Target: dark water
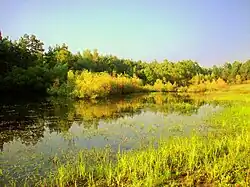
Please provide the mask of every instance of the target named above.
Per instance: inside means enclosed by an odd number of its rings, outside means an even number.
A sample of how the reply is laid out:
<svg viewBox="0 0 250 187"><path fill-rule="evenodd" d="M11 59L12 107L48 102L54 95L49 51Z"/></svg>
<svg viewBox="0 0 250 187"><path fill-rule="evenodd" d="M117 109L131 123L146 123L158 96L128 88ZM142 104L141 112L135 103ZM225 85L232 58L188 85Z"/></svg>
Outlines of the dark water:
<svg viewBox="0 0 250 187"><path fill-rule="evenodd" d="M194 130L206 133L208 129L205 124L205 120L215 112L219 111L221 107L215 104L209 104L200 100L192 100L188 96L182 97L174 95L158 94L151 94L147 95L137 95L97 102L83 101L74 101L65 99L51 98L33 101L24 101L20 102L11 100L1 102L0 108L0 186L14 178L19 181L25 178L37 175L42 177L45 173L51 170L53 166L52 160L55 156L59 157L65 153L70 152L76 152L81 149L85 148L89 149L93 147L101 148L109 145L112 149L116 150L118 146L125 150L138 147L153 137L185 136L190 134Z"/></svg>

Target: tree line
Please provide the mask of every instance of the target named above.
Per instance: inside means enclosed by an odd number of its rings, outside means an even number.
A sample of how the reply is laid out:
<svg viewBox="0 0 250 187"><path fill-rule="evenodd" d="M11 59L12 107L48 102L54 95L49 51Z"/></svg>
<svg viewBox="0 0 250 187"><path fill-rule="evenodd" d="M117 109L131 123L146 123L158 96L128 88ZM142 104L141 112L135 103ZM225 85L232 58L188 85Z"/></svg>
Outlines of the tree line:
<svg viewBox="0 0 250 187"><path fill-rule="evenodd" d="M222 86L230 84L239 84L250 79L250 60L243 62L236 61L231 63L227 62L220 66L214 66L207 68L200 66L197 62L190 60L184 60L176 62L172 62L168 60L164 60L161 62L154 61L149 63L141 61L136 61L129 59L122 59L112 55L100 55L97 50L87 50L73 54L68 48L66 44L52 46L46 51L45 51L43 42L38 39L35 35L28 35L26 34L13 42L9 37L2 37L0 41L0 89L1 93L34 93L38 94L47 93L52 94L73 95L77 97L105 96L115 94L120 94L138 91L204 91L209 90L208 86L218 89ZM90 83L96 82L95 85Z"/></svg>

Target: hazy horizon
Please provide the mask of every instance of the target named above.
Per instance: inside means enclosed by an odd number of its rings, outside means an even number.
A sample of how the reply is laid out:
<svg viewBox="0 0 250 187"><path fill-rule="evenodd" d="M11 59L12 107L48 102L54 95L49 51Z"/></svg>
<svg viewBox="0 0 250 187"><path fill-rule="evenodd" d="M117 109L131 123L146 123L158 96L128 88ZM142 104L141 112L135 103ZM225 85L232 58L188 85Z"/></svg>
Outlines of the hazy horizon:
<svg viewBox="0 0 250 187"><path fill-rule="evenodd" d="M189 0L171 0L164 2L159 0L151 1L144 1L140 0L125 2L118 2L113 0L101 1L85 1L75 0L62 2L57 0L51 1L46 0L42 1L34 1L28 0L24 2L13 0L2 0L1 5L2 10L0 13L0 26L3 36L9 36L13 39L17 39L26 33L35 35L44 42L46 48L58 44L66 43L72 52L82 51L86 49L97 49L102 54L111 54L121 58L126 58L136 60L151 61L155 59L159 61L166 59L170 61L176 61L190 59L196 61L203 66L221 65L226 62L232 62L236 60L243 61L250 59L250 0L213 0L209 1Z"/></svg>

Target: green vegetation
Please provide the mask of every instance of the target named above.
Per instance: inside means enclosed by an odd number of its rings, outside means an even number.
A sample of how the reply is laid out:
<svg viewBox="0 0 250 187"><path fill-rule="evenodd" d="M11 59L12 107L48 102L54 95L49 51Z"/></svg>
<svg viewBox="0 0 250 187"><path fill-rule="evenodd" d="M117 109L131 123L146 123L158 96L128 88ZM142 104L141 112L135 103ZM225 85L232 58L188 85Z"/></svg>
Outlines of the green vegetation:
<svg viewBox="0 0 250 187"><path fill-rule="evenodd" d="M130 78L123 76L118 76L114 77L107 73L102 72L100 73L93 73L85 71L80 72L79 74L77 71L75 75L71 70L68 73L68 81L71 82L67 84L75 85L72 87L74 88L72 94L73 95L78 98L87 98L106 97L110 95L117 95L126 94L130 93L143 91L142 82L141 80L135 77Z"/></svg>
<svg viewBox="0 0 250 187"><path fill-rule="evenodd" d="M142 144L140 148L127 151L122 150L115 152L109 148L80 151L76 157L68 158L66 162L56 158L52 160L56 166L48 178L41 178L36 186L176 186L180 185L189 186L207 185L216 186L228 186L233 185L246 186L250 185L250 126L250 99L249 91L250 71L250 61L227 63L220 67L205 68L190 60L185 60L174 63L167 60L149 63L118 58L111 55L100 55L97 50L92 51L86 50L82 53L72 54L65 44L51 47L45 52L43 48L43 43L34 36L25 35L15 42L6 37L0 39L0 93L22 93L26 95L30 93L41 94L59 95L82 99L108 98L110 96L127 94L137 92L158 92L207 93L200 95L193 94L196 101L192 103L180 102L172 102L174 98L163 98L153 94L147 97L141 96L139 100L127 100L113 103L108 101L100 101L100 103L92 103L81 100L73 104L64 106L66 110L73 109L51 123L44 125L46 121L38 118L27 117L26 113L22 115L18 114L18 119L2 120L0 138L1 142L8 142L18 139L25 143L36 144L44 134L45 128L59 132L68 132L75 116L86 122L94 123L101 120L117 119L127 112L136 113L143 107L153 111L166 111L188 113L197 109L204 100L217 102L222 105L226 102L231 104L225 106L225 110L219 114L215 114L204 124L212 130L205 135L195 130L191 136L173 136L169 138L152 139L149 144ZM0 177L5 174L5 170L0 167ZM22 124L26 119L30 120L30 125ZM178 125L175 130L183 130ZM46 107L43 113L48 112ZM3 115L3 119L9 115ZM17 185L13 181L13 186Z"/></svg>
<svg viewBox="0 0 250 187"><path fill-rule="evenodd" d="M250 118L250 102L244 102L244 105L240 102L231 101L233 105L229 106L221 113L213 115L214 116L206 121L208 125L217 131L211 131L208 135L204 136L194 131L190 137L173 137L166 139L152 140L151 143L138 149L127 151L121 151L114 153L110 148L80 151L76 159L69 160L66 164L59 162L57 172L51 175L48 179L40 181L37 185L48 186L160 186L164 185L171 186L195 186L199 185L218 186L232 186L230 185L246 186L250 186L250 160L249 156L250 152L250 132L250 123L248 119ZM245 98L250 96L248 95L238 95L237 101L245 101ZM218 100L225 100L223 96L218 96ZM230 100L228 96L226 100Z"/></svg>
<svg viewBox="0 0 250 187"><path fill-rule="evenodd" d="M174 63L167 60L160 62L155 61L150 63L125 59L119 59L115 56L109 55L100 55L97 50L92 51L88 50L74 54L70 52L65 44L51 47L45 52L42 42L33 35L30 36L26 34L17 41L12 41L7 37L3 37L0 41L0 89L1 93L22 93L26 94L31 93L48 93L54 95L63 95L81 98L86 98L107 97L111 95L116 95L134 92L156 91L173 92L201 92L219 90L224 88L231 84L240 84L250 80L250 60L243 62L226 63L220 67L214 66L210 68L201 67L198 63L190 60L185 60Z"/></svg>
<svg viewBox="0 0 250 187"><path fill-rule="evenodd" d="M173 136L167 139L163 136L159 139L155 138L151 139L150 143L142 144L140 149L122 150L115 152L109 147L101 149L81 150L76 156L72 155L67 155L65 159L61 160L56 157L53 159L56 164L56 168L55 173L51 173L48 178L42 178L37 182L37 186L165 186L196 186L200 185L207 186L250 186L250 150L249 144L250 142L250 123L248 119L250 118L250 105L249 94L237 94L222 92L216 94L205 94L197 99L202 100L215 101L226 107L222 112L213 114L213 116L206 119L205 125L211 129L209 133L204 135L195 130L188 136ZM111 110L105 111L105 102L99 110L95 105L88 110L87 103L81 101L76 107L78 115L82 115L86 119L100 119L107 114L108 117L134 106L135 109L141 105L135 100L131 102L121 102L118 104L112 104ZM154 102L166 109L166 99L174 100L174 97L166 98L152 94L152 97L147 97L149 102L152 98ZM225 100L230 105L224 105ZM28 178L26 185L29 186ZM140 99L145 99L142 95ZM182 128L177 126L176 128Z"/></svg>

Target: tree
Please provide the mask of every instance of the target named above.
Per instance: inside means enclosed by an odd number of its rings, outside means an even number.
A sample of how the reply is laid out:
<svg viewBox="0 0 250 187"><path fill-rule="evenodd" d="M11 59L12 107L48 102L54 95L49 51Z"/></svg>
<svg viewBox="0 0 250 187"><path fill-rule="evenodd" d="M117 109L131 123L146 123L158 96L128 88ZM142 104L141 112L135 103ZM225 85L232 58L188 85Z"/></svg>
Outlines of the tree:
<svg viewBox="0 0 250 187"><path fill-rule="evenodd" d="M55 54L55 57L57 61L58 62L64 64L68 64L72 57L72 55L70 51L68 49L68 45L67 47L65 43L61 46L57 46L55 52L54 50Z"/></svg>
<svg viewBox="0 0 250 187"><path fill-rule="evenodd" d="M212 68L212 77L215 79L219 79L217 78L221 77L222 68L220 68L214 65Z"/></svg>
<svg viewBox="0 0 250 187"><path fill-rule="evenodd" d="M241 77L243 81L248 80L250 80L250 60L247 61L241 65L239 72L240 72Z"/></svg>
<svg viewBox="0 0 250 187"><path fill-rule="evenodd" d="M237 83L237 77L235 76L239 75L238 78L239 78L240 75L239 74L240 72L239 73L242 64L240 62L236 61L232 64L232 65L230 77L231 80L235 80L232 82L235 82L236 81ZM240 78L241 80L241 77Z"/></svg>
<svg viewBox="0 0 250 187"><path fill-rule="evenodd" d="M228 62L227 62L223 65L222 74L221 72L221 77L224 81L231 82L232 80L230 76L231 75L232 65Z"/></svg>
<svg viewBox="0 0 250 187"><path fill-rule="evenodd" d="M36 58L37 59L32 59L35 60L40 59L42 57L44 50L43 46L44 46L43 42L42 42L38 39L37 39L35 35L28 36L30 35L26 34L22 37L21 37L17 43L18 46L24 51L26 51L27 50L32 56Z"/></svg>

